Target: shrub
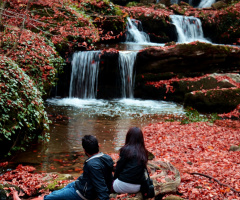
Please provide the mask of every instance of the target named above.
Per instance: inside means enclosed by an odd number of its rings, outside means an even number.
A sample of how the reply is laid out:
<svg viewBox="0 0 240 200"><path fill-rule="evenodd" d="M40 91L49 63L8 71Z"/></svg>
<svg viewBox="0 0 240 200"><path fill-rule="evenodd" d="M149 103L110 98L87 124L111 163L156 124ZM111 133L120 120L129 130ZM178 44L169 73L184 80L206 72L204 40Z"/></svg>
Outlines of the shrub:
<svg viewBox="0 0 240 200"><path fill-rule="evenodd" d="M6 155L6 154L10 155L12 151L19 150L23 150L31 142L38 138L40 138L44 140L48 140L48 134L43 132L48 129L48 125L49 121L46 113L44 110L44 103L41 97L41 92L34 86L33 82L30 78L18 65L8 58L0 54L0 136L0 148L1 156Z"/></svg>
<svg viewBox="0 0 240 200"><path fill-rule="evenodd" d="M29 75L36 85L39 90L44 94L45 94L50 90L51 86L55 84L56 78L56 72L60 70L61 71L64 61L56 52L52 43L43 37L39 35L28 30L22 31L21 36L19 41L18 38L18 34L20 34L19 30L10 29L6 29L4 34L2 38L1 45L0 54L5 54L11 50L15 44L16 48L8 55L16 64L25 71L27 75Z"/></svg>

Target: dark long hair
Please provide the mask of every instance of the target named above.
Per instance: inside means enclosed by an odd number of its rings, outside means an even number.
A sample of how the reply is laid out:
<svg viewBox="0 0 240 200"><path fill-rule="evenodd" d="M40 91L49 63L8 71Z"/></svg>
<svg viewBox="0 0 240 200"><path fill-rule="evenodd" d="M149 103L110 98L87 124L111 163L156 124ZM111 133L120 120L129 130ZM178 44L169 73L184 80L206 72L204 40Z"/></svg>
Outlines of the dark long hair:
<svg viewBox="0 0 240 200"><path fill-rule="evenodd" d="M148 152L145 146L143 135L143 134L140 128L136 127L133 127L128 130L125 141L125 145L120 149L120 154L124 154L124 155L127 159L131 159L134 156L136 156L139 162L143 162L146 166L148 159Z"/></svg>

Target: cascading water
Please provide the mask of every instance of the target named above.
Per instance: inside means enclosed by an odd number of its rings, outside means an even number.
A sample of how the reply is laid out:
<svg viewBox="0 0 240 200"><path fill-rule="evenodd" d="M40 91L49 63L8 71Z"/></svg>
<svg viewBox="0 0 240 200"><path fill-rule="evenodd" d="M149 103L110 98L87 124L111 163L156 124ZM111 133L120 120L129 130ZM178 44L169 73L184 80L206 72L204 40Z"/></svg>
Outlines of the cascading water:
<svg viewBox="0 0 240 200"><path fill-rule="evenodd" d="M140 21L128 18L127 19L127 31L126 42L144 43L149 43L150 41L149 35L142 31L142 26Z"/></svg>
<svg viewBox="0 0 240 200"><path fill-rule="evenodd" d="M201 8L211 7L212 4L216 2L216 0L201 0L198 6L196 7ZM171 4L179 4L180 2L180 0L171 0ZM193 0L187 0L189 1L184 1L186 2L190 5L193 6Z"/></svg>
<svg viewBox="0 0 240 200"><path fill-rule="evenodd" d="M212 7L211 6L212 4L216 2L216 0L202 0L198 6L200 8Z"/></svg>
<svg viewBox="0 0 240 200"><path fill-rule="evenodd" d="M190 16L189 17L177 15L172 15L170 16L172 20L172 21L176 28L178 36L178 42L181 43L186 43L198 40L198 41L207 42L211 42L206 39L205 39L203 34L202 25L200 19Z"/></svg>
<svg viewBox="0 0 240 200"><path fill-rule="evenodd" d="M73 54L72 67L72 71L70 85L69 96L70 98L75 97L86 99L92 99L96 98L98 79L99 65L100 55L100 51L81 51L83 52L78 52Z"/></svg>
<svg viewBox="0 0 240 200"><path fill-rule="evenodd" d="M138 52L120 51L119 54L119 66L121 81L121 90L122 98L133 98L134 82L134 65L136 57L136 56Z"/></svg>

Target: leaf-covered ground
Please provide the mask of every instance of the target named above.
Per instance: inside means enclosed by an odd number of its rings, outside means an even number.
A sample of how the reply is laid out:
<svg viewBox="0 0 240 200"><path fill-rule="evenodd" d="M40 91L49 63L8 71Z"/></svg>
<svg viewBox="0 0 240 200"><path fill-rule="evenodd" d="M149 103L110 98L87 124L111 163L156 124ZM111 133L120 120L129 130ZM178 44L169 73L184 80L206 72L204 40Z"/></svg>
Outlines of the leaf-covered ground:
<svg viewBox="0 0 240 200"><path fill-rule="evenodd" d="M143 129L145 136L147 148L155 155L157 160L169 161L181 172L181 184L179 188L179 192L182 193L181 197L187 199L240 199L240 155L240 151L229 151L231 145L236 145L237 147L240 143L240 121L235 121L224 120L214 124L210 124L205 122L201 122L182 125L180 122L160 122L156 124L151 124ZM202 173L210 176L218 180L223 184L230 185L225 187L220 185L214 180L198 175L192 175L193 172ZM237 190L237 192L232 191L231 188Z"/></svg>
<svg viewBox="0 0 240 200"><path fill-rule="evenodd" d="M143 129L147 149L155 155L155 160L171 162L180 172L181 176L181 183L179 189L180 196L185 199L240 199L240 151L229 151L231 145L239 146L240 142L240 122L236 120L220 120L212 124L205 122L199 122L181 125L181 122L161 122L154 124L150 124ZM43 179L46 175L45 173L40 174L32 173L33 167L24 167L20 165L16 170L9 171L0 177L0 184L6 183L17 186L22 189L20 195L30 196L38 194L45 194L49 192L43 189L47 185ZM225 186L221 185L214 180L200 175L194 175L190 173L201 173L213 177ZM65 186L69 181L59 181L54 184L57 186ZM124 199L127 195L117 195L115 199ZM118 154L111 154L114 160L117 160ZM52 177L53 181L58 177ZM0 163L3 165L7 165L7 163ZM4 189L9 190L6 186Z"/></svg>

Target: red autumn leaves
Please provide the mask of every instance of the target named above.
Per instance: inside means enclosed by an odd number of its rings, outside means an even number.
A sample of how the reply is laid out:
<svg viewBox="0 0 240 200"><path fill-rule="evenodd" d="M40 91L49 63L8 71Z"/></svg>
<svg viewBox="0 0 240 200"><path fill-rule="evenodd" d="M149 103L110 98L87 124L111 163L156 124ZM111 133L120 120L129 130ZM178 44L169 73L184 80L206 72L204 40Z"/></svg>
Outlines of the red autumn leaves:
<svg viewBox="0 0 240 200"><path fill-rule="evenodd" d="M229 151L230 145L240 145L240 140L239 127L237 128L222 127L220 122L220 125L210 124L205 122L193 123L185 125L181 125L180 122L162 122L155 124L151 124L143 129L145 136L147 148L155 155L157 160L169 161L181 172L181 184L178 191L183 194L182 197L188 199L239 199L240 195L235 192L231 191L229 187L224 187L213 181L207 178L195 175L190 175L190 173L195 172L206 174L211 176L217 179L224 184L226 184L240 192L240 151Z"/></svg>

